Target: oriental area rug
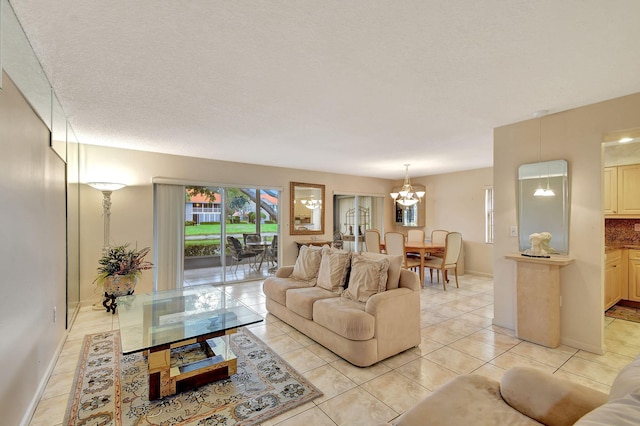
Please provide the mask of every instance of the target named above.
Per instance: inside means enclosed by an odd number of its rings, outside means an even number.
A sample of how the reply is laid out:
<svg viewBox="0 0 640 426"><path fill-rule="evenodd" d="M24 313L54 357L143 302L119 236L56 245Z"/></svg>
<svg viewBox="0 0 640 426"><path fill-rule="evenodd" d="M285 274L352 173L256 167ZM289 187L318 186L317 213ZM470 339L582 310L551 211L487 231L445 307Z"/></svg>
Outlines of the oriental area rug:
<svg viewBox="0 0 640 426"><path fill-rule="evenodd" d="M612 307L605 312L605 316L613 318L636 322L640 322L640 309L626 306L622 306L617 304Z"/></svg>
<svg viewBox="0 0 640 426"><path fill-rule="evenodd" d="M254 425L322 395L323 394L249 331L243 328L231 336L231 346L237 357L237 373L228 379L212 383L190 391L152 401L148 401L148 382L147 359L140 353L123 356L120 351L120 333L116 331L87 335L84 341L63 425L152 425L227 426ZM181 356L190 356L182 352Z"/></svg>

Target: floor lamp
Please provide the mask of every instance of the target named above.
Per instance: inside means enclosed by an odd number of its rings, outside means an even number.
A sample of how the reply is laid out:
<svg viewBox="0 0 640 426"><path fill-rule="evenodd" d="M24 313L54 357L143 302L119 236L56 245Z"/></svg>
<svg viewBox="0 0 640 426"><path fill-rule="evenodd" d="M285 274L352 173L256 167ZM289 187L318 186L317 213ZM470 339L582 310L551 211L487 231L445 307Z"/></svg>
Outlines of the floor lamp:
<svg viewBox="0 0 640 426"><path fill-rule="evenodd" d="M106 252L109 246L110 235L111 193L126 186L126 184L102 182L90 182L88 185L102 192L103 196L103 202L104 232L103 236L104 240L103 245L103 252ZM99 301L93 304L93 310L103 310L103 304Z"/></svg>
<svg viewBox="0 0 640 426"><path fill-rule="evenodd" d="M103 249L106 249L111 244L109 243L110 237L110 219L111 197L111 193L122 188L127 185L119 183L97 182L90 182L88 185L102 192L103 196L103 201L104 233L104 240Z"/></svg>

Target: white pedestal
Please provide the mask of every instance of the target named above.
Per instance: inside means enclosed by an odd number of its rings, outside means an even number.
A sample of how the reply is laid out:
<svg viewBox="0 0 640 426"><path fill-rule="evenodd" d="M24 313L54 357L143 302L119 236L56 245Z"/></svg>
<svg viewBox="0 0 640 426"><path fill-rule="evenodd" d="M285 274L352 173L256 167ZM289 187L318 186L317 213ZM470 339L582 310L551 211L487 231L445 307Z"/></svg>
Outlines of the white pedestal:
<svg viewBox="0 0 640 426"><path fill-rule="evenodd" d="M550 258L535 258L523 256L519 254L512 254L504 257L517 262L517 315L516 334L518 338L553 348L560 344L560 277L559 268L574 262L573 258L561 256L554 256Z"/></svg>

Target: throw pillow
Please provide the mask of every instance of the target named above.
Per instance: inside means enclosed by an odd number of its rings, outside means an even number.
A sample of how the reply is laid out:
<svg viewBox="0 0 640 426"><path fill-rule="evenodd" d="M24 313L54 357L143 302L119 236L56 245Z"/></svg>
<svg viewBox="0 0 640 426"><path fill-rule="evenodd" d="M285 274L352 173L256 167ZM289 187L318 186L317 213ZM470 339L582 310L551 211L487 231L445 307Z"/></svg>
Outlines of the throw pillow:
<svg viewBox="0 0 640 426"><path fill-rule="evenodd" d="M399 287L400 272L402 267L403 256L399 255L390 255L374 253L367 252L363 252L362 255L369 258L374 259L381 259L385 258L389 260L389 264L388 277L386 285L386 289L389 290L394 289Z"/></svg>
<svg viewBox="0 0 640 426"><path fill-rule="evenodd" d="M336 249L325 245L322 249L322 257L319 269L317 281L317 285L327 290L340 294L345 284L350 261L351 253L346 251Z"/></svg>
<svg viewBox="0 0 640 426"><path fill-rule="evenodd" d="M377 259L372 259L359 254L353 254L352 257L349 285L342 294L343 297L362 302L366 302L372 295L385 291L389 266L389 261L387 258Z"/></svg>
<svg viewBox="0 0 640 426"><path fill-rule="evenodd" d="M302 246L290 277L296 279L306 281L315 281L317 278L322 256L322 248L314 246Z"/></svg>

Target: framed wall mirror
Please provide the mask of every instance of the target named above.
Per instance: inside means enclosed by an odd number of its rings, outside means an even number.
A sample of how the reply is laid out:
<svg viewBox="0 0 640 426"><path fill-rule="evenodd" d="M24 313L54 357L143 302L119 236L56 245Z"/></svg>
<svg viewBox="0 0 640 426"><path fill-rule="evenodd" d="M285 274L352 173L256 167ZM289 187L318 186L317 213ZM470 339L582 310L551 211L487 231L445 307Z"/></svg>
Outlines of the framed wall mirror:
<svg viewBox="0 0 640 426"><path fill-rule="evenodd" d="M317 235L324 234L324 223L325 185L294 182L290 182L290 235Z"/></svg>
<svg viewBox="0 0 640 426"><path fill-rule="evenodd" d="M519 251L525 251L531 247L529 236L535 233L549 232L552 238L549 244L551 249L548 254L567 254L569 250L569 205L568 182L568 166L566 160L555 160L521 165L518 170L518 181L519 203L518 219Z"/></svg>

